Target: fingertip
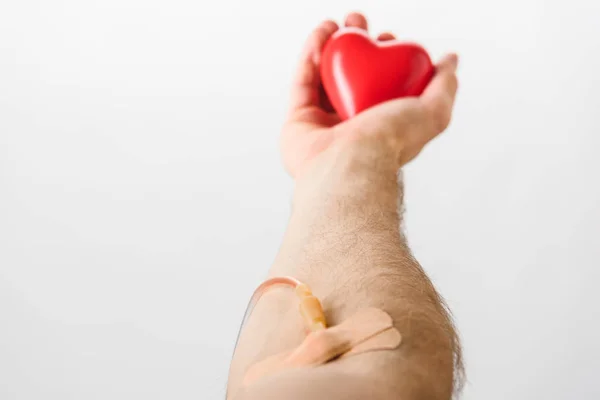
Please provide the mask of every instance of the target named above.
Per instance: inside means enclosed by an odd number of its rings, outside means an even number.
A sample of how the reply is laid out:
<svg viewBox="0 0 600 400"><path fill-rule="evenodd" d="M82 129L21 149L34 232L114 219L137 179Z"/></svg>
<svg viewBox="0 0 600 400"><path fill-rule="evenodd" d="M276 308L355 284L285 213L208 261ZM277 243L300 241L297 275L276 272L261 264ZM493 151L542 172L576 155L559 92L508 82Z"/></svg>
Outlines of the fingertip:
<svg viewBox="0 0 600 400"><path fill-rule="evenodd" d="M453 72L455 72L458 66L459 58L457 54L455 53L450 53L443 57L437 65L438 69L447 69Z"/></svg>
<svg viewBox="0 0 600 400"><path fill-rule="evenodd" d="M339 28L338 24L333 20L332 19L328 19L328 20L323 21L320 26L321 29L330 34L331 34L338 30Z"/></svg>
<svg viewBox="0 0 600 400"><path fill-rule="evenodd" d="M395 37L392 33L386 32L382 33L377 37L377 40L382 41L386 41L395 40Z"/></svg>
<svg viewBox="0 0 600 400"><path fill-rule="evenodd" d="M351 12L346 16L345 21L345 26L348 27L354 27L366 30L368 30L368 22L366 18L362 13L356 12Z"/></svg>

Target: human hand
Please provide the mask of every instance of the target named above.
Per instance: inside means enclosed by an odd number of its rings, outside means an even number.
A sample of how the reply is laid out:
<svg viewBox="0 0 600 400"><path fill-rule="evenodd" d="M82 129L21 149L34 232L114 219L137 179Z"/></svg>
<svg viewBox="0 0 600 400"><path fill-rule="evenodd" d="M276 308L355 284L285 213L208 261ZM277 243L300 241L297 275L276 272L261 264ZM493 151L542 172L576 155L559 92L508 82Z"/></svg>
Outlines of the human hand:
<svg viewBox="0 0 600 400"><path fill-rule="evenodd" d="M328 20L323 22L312 32L305 45L292 89L289 117L282 130L281 143L282 156L285 167L293 177L297 177L315 157L337 142L350 141L357 139L375 140L386 145L380 147L392 153L396 164L391 167L398 169L418 155L427 143L447 128L450 121L457 87L456 70L458 59L454 54L446 55L436 66L436 74L421 96L391 100L367 109L354 117L342 122L331 106L324 91L320 78L319 68L322 48L330 36L339 29L336 23ZM367 30L367 22L363 14L351 13L345 18L345 26L358 28ZM383 33L376 38L382 41L395 39L391 33Z"/></svg>

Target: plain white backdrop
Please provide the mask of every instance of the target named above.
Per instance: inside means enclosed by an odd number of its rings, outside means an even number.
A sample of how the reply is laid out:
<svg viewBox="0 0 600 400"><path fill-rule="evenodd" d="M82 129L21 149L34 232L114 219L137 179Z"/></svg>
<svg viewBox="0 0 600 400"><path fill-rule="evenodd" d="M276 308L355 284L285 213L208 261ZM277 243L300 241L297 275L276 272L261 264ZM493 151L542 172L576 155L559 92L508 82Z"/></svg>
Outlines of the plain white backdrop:
<svg viewBox="0 0 600 400"><path fill-rule="evenodd" d="M365 11L376 34L384 29L424 45L436 59L449 50L461 54L459 98L452 127L407 168L407 232L414 252L451 306L463 339L468 377L463 399L596 399L600 397L600 304L597 289L600 255L600 127L600 56L600 3L588 0L554 1L531 0L486 2L477 0L362 1L190 0L0 0L0 398L4 400L103 399L223 399L230 354L246 302L273 260L286 225L293 186L280 165L277 139L285 112L288 87L303 40L322 18L342 19L349 10Z"/></svg>

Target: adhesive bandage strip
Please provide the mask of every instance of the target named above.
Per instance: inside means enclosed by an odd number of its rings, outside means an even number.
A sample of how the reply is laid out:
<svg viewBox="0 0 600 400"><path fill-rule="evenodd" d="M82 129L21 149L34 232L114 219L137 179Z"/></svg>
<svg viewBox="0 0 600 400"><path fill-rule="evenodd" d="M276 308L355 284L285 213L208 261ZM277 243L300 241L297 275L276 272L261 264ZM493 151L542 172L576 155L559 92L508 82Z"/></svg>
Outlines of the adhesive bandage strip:
<svg viewBox="0 0 600 400"><path fill-rule="evenodd" d="M336 326L310 333L306 338L296 349L277 354L253 365L247 372L244 378L244 384L247 385L260 378L282 370L299 367L315 366L323 364L337 357L354 355L368 351L398 348L401 341L401 335L393 326L392 318L382 310L374 308L366 308L359 311L347 320Z"/></svg>

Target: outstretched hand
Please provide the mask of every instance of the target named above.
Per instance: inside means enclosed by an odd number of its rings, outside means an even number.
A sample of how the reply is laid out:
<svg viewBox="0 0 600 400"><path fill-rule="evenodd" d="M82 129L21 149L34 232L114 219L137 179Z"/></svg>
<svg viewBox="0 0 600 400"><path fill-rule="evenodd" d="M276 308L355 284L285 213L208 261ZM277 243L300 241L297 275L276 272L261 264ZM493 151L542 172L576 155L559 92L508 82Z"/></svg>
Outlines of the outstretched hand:
<svg viewBox="0 0 600 400"><path fill-rule="evenodd" d="M337 141L348 140L359 137L371 136L384 142L390 151L394 152L397 163L394 167L399 168L417 156L424 146L431 140L446 129L450 121L457 88L456 70L458 59L454 54L446 55L436 66L436 74L421 96L391 100L370 108L343 123L327 99L320 78L319 68L322 48L331 35L335 33L339 28L335 22L328 20L320 24L309 37L303 51L292 88L289 116L282 130L281 143L282 156L285 167L292 176L296 177L316 155L324 151ZM368 25L363 14L351 13L345 18L345 26L368 30ZM391 33L381 33L377 39L381 41L396 39Z"/></svg>

